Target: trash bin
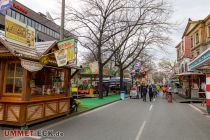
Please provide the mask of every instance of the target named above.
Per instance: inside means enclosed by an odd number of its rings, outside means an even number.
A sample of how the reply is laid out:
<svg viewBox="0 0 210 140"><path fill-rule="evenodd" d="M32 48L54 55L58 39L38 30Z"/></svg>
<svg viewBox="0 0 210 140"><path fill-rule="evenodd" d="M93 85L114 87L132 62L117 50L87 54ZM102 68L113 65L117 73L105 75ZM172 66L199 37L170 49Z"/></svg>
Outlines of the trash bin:
<svg viewBox="0 0 210 140"><path fill-rule="evenodd" d="M120 91L120 98L121 100L125 100L125 91L121 90L123 91Z"/></svg>
<svg viewBox="0 0 210 140"><path fill-rule="evenodd" d="M168 94L168 103L172 103L172 93L170 91Z"/></svg>

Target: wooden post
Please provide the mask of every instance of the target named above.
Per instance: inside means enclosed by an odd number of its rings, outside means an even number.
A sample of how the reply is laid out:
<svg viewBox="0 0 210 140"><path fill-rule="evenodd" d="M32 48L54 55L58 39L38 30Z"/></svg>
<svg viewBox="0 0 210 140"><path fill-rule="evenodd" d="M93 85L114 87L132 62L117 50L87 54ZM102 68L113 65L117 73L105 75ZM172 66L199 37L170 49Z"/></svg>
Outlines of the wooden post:
<svg viewBox="0 0 210 140"><path fill-rule="evenodd" d="M1 61L0 62L0 100L3 94L3 91L4 79L5 66L5 62Z"/></svg>
<svg viewBox="0 0 210 140"><path fill-rule="evenodd" d="M71 70L67 69L65 69L64 72L65 76L64 74L64 82L66 89L66 96L69 97L70 95L69 91L70 93L70 76Z"/></svg>
<svg viewBox="0 0 210 140"><path fill-rule="evenodd" d="M30 99L31 94L30 87L30 72L25 69L23 71L23 87L22 85L23 89L22 101L29 101Z"/></svg>

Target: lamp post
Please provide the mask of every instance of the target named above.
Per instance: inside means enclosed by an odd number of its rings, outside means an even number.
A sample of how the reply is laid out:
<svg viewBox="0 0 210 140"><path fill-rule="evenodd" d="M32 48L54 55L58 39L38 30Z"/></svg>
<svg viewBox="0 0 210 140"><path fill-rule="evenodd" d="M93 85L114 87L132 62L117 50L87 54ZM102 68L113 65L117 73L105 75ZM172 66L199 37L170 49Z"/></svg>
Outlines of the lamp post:
<svg viewBox="0 0 210 140"><path fill-rule="evenodd" d="M65 12L65 0L62 0L62 4L61 13L61 21L60 34L60 39L63 39L64 37L64 26Z"/></svg>

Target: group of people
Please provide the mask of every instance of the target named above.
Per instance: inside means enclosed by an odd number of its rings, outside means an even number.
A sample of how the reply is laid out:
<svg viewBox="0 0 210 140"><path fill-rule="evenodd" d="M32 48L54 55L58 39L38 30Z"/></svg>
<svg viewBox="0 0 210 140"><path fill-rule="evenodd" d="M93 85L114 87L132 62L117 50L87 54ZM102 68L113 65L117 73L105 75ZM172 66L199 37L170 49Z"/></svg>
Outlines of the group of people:
<svg viewBox="0 0 210 140"><path fill-rule="evenodd" d="M151 103L152 99L156 97L160 92L162 90L164 94L167 90L167 87L166 86L162 86L162 88L160 85L156 85L152 84L147 85L144 83L143 83L139 86L139 90L141 97L142 99L143 97L143 101L146 102L147 92L149 95L149 99Z"/></svg>

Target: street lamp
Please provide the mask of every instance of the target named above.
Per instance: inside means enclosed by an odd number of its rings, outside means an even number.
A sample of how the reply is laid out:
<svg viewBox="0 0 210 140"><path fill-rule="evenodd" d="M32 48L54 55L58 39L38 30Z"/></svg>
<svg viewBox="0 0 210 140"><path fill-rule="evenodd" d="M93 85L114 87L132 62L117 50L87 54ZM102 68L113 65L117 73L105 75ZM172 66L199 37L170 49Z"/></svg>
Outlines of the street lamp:
<svg viewBox="0 0 210 140"><path fill-rule="evenodd" d="M62 0L61 14L61 22L60 35L60 36L61 41L64 37L64 26L65 12L65 0Z"/></svg>

